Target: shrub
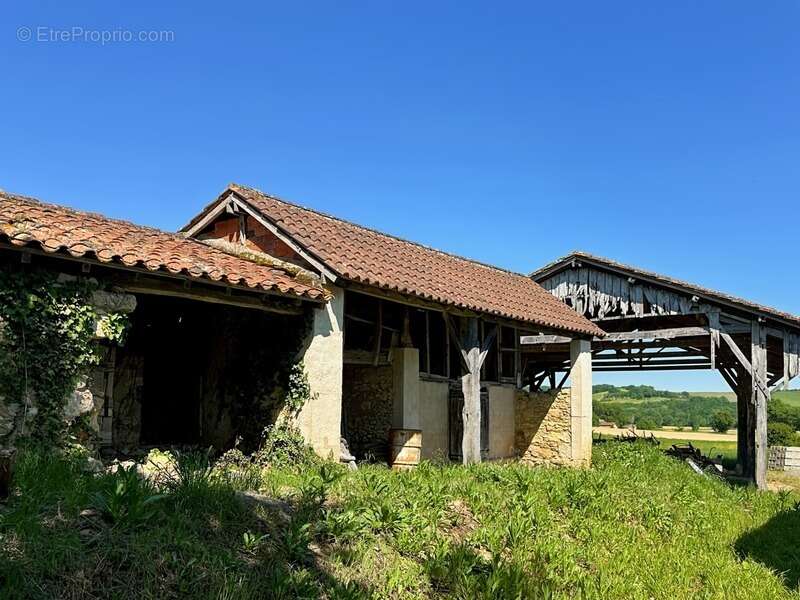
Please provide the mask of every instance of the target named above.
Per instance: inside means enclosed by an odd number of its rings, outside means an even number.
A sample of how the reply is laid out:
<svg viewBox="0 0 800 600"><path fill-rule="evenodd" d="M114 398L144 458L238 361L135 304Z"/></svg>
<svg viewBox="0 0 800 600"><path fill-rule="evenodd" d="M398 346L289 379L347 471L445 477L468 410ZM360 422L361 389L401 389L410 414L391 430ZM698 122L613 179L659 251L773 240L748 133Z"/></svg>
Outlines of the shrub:
<svg viewBox="0 0 800 600"><path fill-rule="evenodd" d="M648 418L644 417L636 422L637 428L647 430L652 430L657 429L657 425L653 419Z"/></svg>
<svg viewBox="0 0 800 600"><path fill-rule="evenodd" d="M769 446L800 446L800 436L789 424L778 422L776 423L768 423L767 428L767 438Z"/></svg>
<svg viewBox="0 0 800 600"><path fill-rule="evenodd" d="M712 416L710 420L710 425L715 432L722 433L726 433L735 423L735 417L728 411L717 411Z"/></svg>
<svg viewBox="0 0 800 600"><path fill-rule="evenodd" d="M301 432L290 421L282 420L264 429L263 436L263 441L259 449L253 456L254 463L260 466L269 466L277 468L309 466L316 463L318 459L312 448L308 446Z"/></svg>

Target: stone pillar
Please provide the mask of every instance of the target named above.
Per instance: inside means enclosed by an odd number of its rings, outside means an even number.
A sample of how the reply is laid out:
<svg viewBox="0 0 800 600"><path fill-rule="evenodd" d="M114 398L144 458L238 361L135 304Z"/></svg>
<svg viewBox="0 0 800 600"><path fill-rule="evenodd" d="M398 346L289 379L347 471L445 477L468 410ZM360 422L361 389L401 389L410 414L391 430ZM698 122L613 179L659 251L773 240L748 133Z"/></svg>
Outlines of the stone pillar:
<svg viewBox="0 0 800 600"><path fill-rule="evenodd" d="M396 429L421 429L419 397L419 350L415 348L402 347L392 349L393 389L393 410L392 427Z"/></svg>
<svg viewBox="0 0 800 600"><path fill-rule="evenodd" d="M301 410L297 423L307 442L323 457L331 456L338 461L341 451L340 443L341 433L343 362L343 320L344 290L335 287L330 290L334 297L322 307L313 309L313 325L306 344L299 357L303 360L313 398Z"/></svg>
<svg viewBox="0 0 800 600"><path fill-rule="evenodd" d="M571 369L570 374L571 387L570 392L570 422L572 461L575 466L589 466L591 462L592 440L592 365L591 344L590 340L574 339L570 344Z"/></svg>

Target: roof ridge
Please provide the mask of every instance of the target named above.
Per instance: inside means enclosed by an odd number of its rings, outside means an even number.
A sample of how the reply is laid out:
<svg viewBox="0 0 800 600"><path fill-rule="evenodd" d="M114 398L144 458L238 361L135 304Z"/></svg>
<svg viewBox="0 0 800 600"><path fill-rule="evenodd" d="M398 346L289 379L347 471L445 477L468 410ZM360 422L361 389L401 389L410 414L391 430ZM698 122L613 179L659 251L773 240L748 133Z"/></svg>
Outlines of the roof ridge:
<svg viewBox="0 0 800 600"><path fill-rule="evenodd" d="M457 254L432 247L417 241L411 240L367 226L311 208L289 200L266 193L256 188L232 182L228 187L232 189L238 188L259 194L267 198L298 209L304 210L329 219L380 235L455 259L495 270L499 272L520 277L531 280L530 276L525 274Z"/></svg>

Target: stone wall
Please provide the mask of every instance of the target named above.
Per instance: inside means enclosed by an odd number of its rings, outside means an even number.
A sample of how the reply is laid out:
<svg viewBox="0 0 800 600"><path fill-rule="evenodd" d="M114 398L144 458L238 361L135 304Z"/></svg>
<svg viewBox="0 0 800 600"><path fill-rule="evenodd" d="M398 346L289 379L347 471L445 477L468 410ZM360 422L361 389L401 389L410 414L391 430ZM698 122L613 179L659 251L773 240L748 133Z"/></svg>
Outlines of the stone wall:
<svg viewBox="0 0 800 600"><path fill-rule="evenodd" d="M517 391L515 411L516 450L521 461L533 464L572 465L571 428L571 393L569 389L563 389L558 392L547 392L529 393L522 391Z"/></svg>
<svg viewBox="0 0 800 600"><path fill-rule="evenodd" d="M92 438L104 443L109 443L111 435L110 407L111 387L113 383L114 359L115 348L105 342L108 335L108 321L111 314L129 314L136 308L136 299L133 295L116 291L94 291L91 302L98 316L95 326L95 342L100 346L101 356L100 364L94 366L76 386L75 390L66 398L63 411L64 421L71 425L81 420L81 425L75 433L80 441L88 441ZM7 402L0 397L0 437L4 444L12 446L16 438L28 432L31 421L37 413L35 394L30 395L27 408L19 403ZM60 281L76 281L76 276L61 273L58 277ZM2 330L2 324L0 320L0 335ZM83 425L89 427L85 431Z"/></svg>
<svg viewBox="0 0 800 600"><path fill-rule="evenodd" d="M351 451L358 460L371 456L378 460L384 460L388 455L388 431L391 427L393 410L393 370L391 366L373 366L344 364L343 377L343 416L347 440Z"/></svg>

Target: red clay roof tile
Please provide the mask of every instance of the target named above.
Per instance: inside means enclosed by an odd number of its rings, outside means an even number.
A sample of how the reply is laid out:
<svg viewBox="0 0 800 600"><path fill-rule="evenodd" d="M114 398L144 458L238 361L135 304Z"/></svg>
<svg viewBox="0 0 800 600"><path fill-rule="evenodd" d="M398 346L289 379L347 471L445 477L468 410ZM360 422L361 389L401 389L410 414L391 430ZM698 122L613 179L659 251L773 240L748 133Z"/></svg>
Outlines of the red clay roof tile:
<svg viewBox="0 0 800 600"><path fill-rule="evenodd" d="M47 253L64 251L75 257L93 258L105 264L117 262L130 267L139 267L152 271L165 271L197 279L207 279L233 286L276 292L289 296L318 300L324 299L327 293L321 286L301 280L289 272L275 266L259 264L230 254L200 242L175 234L61 206L44 203L32 198L0 192L0 242L7 242L16 246L38 246Z"/></svg>
<svg viewBox="0 0 800 600"><path fill-rule="evenodd" d="M529 277L449 254L292 204L248 187L232 184L230 189L284 231L337 274L347 280L415 296L435 302L560 330L593 335L604 335L600 328L548 293Z"/></svg>

